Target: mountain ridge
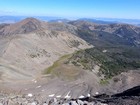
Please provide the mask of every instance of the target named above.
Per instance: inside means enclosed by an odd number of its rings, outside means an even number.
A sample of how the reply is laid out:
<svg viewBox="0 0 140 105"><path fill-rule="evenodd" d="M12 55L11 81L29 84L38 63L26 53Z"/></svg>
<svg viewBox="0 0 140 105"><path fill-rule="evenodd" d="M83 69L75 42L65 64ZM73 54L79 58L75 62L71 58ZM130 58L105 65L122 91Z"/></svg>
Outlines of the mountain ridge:
<svg viewBox="0 0 140 105"><path fill-rule="evenodd" d="M108 77L118 75L124 71L117 68L117 67L126 68L124 67L130 65L135 68L131 68L131 69L135 69L139 67L139 52L139 40L140 30L138 27L124 24L111 24L103 25L91 22L83 21L72 21L67 23L55 22L48 22L40 21L31 17L17 23L8 25L1 26L0 33L1 31L0 46L0 81L1 87L8 90L10 85L11 90L15 91L17 90L21 90L21 92L26 94L30 93L37 94L38 92L43 95L45 90L47 96L53 94L60 95L60 94L64 96L69 93L73 97L78 97L81 95L86 95L89 93L94 95L97 92L107 92L106 90L113 93L117 93L113 88L115 83L117 87L116 90L120 88L119 86L123 86L122 81L129 81L128 75L124 75L121 81L108 84L110 80L106 80L110 78L104 78L108 76ZM71 54L74 58L67 58L66 55ZM127 82L122 90L124 90L128 88ZM131 73L133 79L140 75L136 73L136 77ZM137 78L136 81L134 85L138 85ZM81 53L82 57L76 53L76 52ZM104 72L99 72L101 67ZM103 73L110 74L102 76ZM133 57L133 63L130 59ZM117 69L121 72L116 72ZM45 70L47 73L43 74ZM65 59L63 62L63 56ZM113 70L112 67L116 67Z"/></svg>

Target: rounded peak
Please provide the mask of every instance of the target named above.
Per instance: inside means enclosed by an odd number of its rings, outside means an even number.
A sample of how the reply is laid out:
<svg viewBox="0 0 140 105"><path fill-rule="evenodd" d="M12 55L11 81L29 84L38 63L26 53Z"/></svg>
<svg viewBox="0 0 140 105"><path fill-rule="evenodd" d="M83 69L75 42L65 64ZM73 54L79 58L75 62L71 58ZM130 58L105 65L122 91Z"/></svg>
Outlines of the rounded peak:
<svg viewBox="0 0 140 105"><path fill-rule="evenodd" d="M21 21L14 24L12 24L8 27L6 27L4 34L24 34L39 30L44 29L42 28L46 25L44 25L45 23L35 18L30 17L32 18L27 18Z"/></svg>
<svg viewBox="0 0 140 105"><path fill-rule="evenodd" d="M25 18L24 20L21 21L41 21L37 19L32 17L27 17L29 18Z"/></svg>
<svg viewBox="0 0 140 105"><path fill-rule="evenodd" d="M23 24L32 23L36 25L42 24L41 23L41 21L35 18L32 17L26 18L18 23Z"/></svg>
<svg viewBox="0 0 140 105"><path fill-rule="evenodd" d="M23 20L39 20L33 17L28 17Z"/></svg>

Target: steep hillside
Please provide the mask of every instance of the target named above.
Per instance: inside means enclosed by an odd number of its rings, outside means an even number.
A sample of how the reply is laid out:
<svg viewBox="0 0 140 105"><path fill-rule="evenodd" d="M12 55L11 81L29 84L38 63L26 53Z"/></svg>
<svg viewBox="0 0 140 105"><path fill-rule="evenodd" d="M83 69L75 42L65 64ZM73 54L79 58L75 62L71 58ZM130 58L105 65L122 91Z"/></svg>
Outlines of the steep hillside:
<svg viewBox="0 0 140 105"><path fill-rule="evenodd" d="M60 23L62 24L57 23L53 24L49 23L48 24L46 23L33 18L28 18L18 23L13 24L6 26L1 29L2 30L0 42L0 49L1 47L0 54L0 63L1 67L0 71L1 75L0 74L1 81L10 81L23 80L31 78L35 78L41 75L42 71L46 68L53 64L53 62L57 60L60 57L66 54L72 53L77 50L82 49L88 48L90 47L87 42L77 37L71 33L65 29L65 24ZM58 30L60 25L61 27L62 30ZM66 27L71 27L71 25L66 25Z"/></svg>
<svg viewBox="0 0 140 105"><path fill-rule="evenodd" d="M140 29L139 27L127 24L113 24L103 25L85 21L73 21L69 23L77 27L77 36L83 39L96 47L93 48L79 51L72 56L68 61L68 63L69 63L76 66L77 67L81 67L85 70L89 70L100 77L100 84L103 85L102 87L106 86L105 93L107 89L108 90L112 89L112 91L116 92L122 89L123 90L139 85L139 78L140 58L139 49L140 51L140 43L139 45L140 37ZM132 70L134 72L129 75L123 76L121 77L123 78L116 82L115 79L111 80L114 76L123 74L124 72L128 72ZM110 80L114 81L113 82L110 87L107 86L111 83L109 83ZM134 80L134 85L130 79ZM130 76L131 78L128 77Z"/></svg>
<svg viewBox="0 0 140 105"><path fill-rule="evenodd" d="M128 71L131 70L139 69L140 67L140 59L139 48L128 48L124 47L120 48L113 48L108 47L104 48L92 48L84 50L79 51L76 53L70 58L69 58L68 62L70 62L74 65L77 66L81 66L83 69L92 71L94 70L96 65L100 66L99 67L99 70L97 71L99 75L104 75L106 79L107 78L112 78L112 77L117 75L128 70Z"/></svg>
<svg viewBox="0 0 140 105"><path fill-rule="evenodd" d="M105 25L97 24L91 22L83 21L74 21L72 22L68 22L71 24L75 25L77 28L77 33L79 37L96 46L135 46L139 47L140 46L139 41L140 43L140 28L138 27L126 24L109 24Z"/></svg>

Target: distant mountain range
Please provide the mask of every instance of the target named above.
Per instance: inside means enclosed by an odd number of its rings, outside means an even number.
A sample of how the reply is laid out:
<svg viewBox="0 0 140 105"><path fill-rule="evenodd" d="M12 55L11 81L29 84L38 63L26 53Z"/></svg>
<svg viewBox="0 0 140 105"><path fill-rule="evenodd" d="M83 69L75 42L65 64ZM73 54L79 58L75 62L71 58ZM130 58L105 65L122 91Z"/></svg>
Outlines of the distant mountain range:
<svg viewBox="0 0 140 105"><path fill-rule="evenodd" d="M117 23L117 21L111 21L107 20L109 21L104 20L100 19L102 20L95 19L83 18L77 20L82 20L91 22L99 24L110 24Z"/></svg>
<svg viewBox="0 0 140 105"><path fill-rule="evenodd" d="M135 24L139 24L140 23L140 19L130 19L116 18L94 18L98 20L107 21L120 23Z"/></svg>
<svg viewBox="0 0 140 105"><path fill-rule="evenodd" d="M26 18L28 18L28 16L0 16L0 23L15 23L20 21ZM59 17L55 17L43 16L35 16L33 17L41 20L48 21L60 19L63 19Z"/></svg>
<svg viewBox="0 0 140 105"><path fill-rule="evenodd" d="M120 23L134 24L136 25L140 24L140 19L126 19L112 18L80 18L76 20L83 20L96 23L99 24L105 24ZM26 16L0 16L0 23L13 23L18 22L28 17ZM70 19L59 17L44 16L43 16L35 16L33 17L44 21L59 22L68 22L72 20Z"/></svg>

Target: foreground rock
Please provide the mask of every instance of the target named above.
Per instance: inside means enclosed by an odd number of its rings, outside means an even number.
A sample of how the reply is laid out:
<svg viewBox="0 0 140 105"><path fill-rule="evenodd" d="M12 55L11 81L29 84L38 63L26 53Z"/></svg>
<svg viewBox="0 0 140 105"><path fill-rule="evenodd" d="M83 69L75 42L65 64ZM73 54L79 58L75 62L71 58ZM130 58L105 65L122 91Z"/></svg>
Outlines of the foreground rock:
<svg viewBox="0 0 140 105"><path fill-rule="evenodd" d="M103 94L99 95L93 96L84 97L75 99L70 99L69 97L65 98L48 97L45 98L40 95L34 95L30 94L24 95L17 95L9 94L11 95L2 94L1 92L0 97L0 105L140 105L140 86L138 86L128 90L121 93L115 94L110 96L110 95Z"/></svg>
<svg viewBox="0 0 140 105"><path fill-rule="evenodd" d="M82 99L69 99L71 100L66 99L62 99L54 98L43 100L40 98L41 99L34 97L36 96L32 97L28 98L30 97L16 96L14 97L5 97L0 99L0 105L139 105L140 103L140 96L123 97L116 98L116 97L113 98L103 99L91 97L87 97Z"/></svg>

